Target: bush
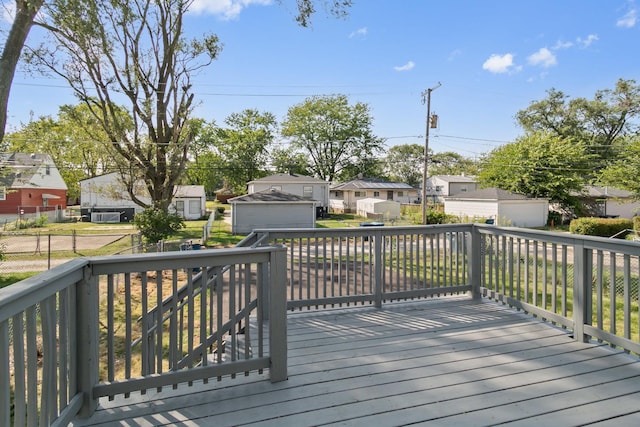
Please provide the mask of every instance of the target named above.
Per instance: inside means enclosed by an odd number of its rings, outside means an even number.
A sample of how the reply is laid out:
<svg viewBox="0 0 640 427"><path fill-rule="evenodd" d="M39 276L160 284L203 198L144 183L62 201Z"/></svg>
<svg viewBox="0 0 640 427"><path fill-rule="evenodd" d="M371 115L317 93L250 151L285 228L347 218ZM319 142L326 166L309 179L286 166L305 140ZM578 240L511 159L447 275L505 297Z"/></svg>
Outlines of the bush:
<svg viewBox="0 0 640 427"><path fill-rule="evenodd" d="M184 221L179 215L155 208L147 208L142 212L135 215L134 222L147 243L156 243L166 238L177 231L185 227Z"/></svg>
<svg viewBox="0 0 640 427"><path fill-rule="evenodd" d="M570 224L569 231L574 234L587 235L605 237L611 237L627 229L631 229L634 224L632 220L620 218L612 219L589 217L574 219ZM620 237L624 237L623 232Z"/></svg>

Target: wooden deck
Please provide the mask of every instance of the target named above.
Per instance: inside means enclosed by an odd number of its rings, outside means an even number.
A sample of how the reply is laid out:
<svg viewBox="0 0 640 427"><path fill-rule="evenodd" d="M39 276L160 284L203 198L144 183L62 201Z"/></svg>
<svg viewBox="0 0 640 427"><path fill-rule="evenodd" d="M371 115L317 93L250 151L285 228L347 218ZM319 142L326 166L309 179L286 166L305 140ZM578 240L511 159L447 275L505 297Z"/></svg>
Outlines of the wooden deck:
<svg viewBox="0 0 640 427"><path fill-rule="evenodd" d="M601 345L584 344L573 341L566 331L492 302L475 302L464 296L417 302L387 304L380 310L368 307L293 313L288 316L289 356L289 380L273 384L266 374L252 373L248 376L164 390L112 401L104 400L92 418L73 424L78 426L93 425L151 426L170 425L199 426L316 426L321 425L374 426L422 425L445 426L479 426L507 424L511 426L571 426L575 425L622 426L640 425L640 359Z"/></svg>

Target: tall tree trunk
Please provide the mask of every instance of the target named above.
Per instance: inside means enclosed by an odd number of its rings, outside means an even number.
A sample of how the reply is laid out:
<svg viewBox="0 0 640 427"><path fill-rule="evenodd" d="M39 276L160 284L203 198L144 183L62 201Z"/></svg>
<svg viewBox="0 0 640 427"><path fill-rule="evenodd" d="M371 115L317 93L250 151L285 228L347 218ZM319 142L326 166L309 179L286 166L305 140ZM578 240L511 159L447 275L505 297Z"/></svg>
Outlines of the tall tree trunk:
<svg viewBox="0 0 640 427"><path fill-rule="evenodd" d="M16 68L24 45L29 32L33 24L35 16L43 4L44 0L17 0L15 18L5 43L0 60L0 143L4 138L7 119L8 103L11 87Z"/></svg>

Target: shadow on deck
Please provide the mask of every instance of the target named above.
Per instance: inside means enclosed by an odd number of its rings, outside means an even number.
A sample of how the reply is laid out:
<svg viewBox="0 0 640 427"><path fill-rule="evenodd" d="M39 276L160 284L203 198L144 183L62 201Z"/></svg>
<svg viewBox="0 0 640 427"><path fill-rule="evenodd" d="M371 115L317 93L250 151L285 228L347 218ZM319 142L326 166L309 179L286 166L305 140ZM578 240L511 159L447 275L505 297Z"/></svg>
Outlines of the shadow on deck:
<svg viewBox="0 0 640 427"><path fill-rule="evenodd" d="M638 358L597 343L585 344L574 341L567 331L494 302L473 300L465 296L386 304L380 310L370 307L293 312L288 315L288 381L270 383L268 376L252 372L247 376L185 386L133 395L129 398L101 399L99 408L90 419L75 421L74 426L103 425L142 426L160 425L217 426L308 426L329 425L368 426L415 425L459 426L482 425L640 425L640 362Z"/></svg>

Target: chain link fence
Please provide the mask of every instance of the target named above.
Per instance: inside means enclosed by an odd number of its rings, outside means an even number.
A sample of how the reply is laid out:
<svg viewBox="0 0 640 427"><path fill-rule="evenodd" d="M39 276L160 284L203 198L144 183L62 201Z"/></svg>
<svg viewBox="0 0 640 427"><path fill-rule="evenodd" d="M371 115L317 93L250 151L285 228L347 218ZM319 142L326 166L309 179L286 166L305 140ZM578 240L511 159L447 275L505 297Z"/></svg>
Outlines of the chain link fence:
<svg viewBox="0 0 640 427"><path fill-rule="evenodd" d="M75 233L67 234L15 232L5 232L0 234L0 249L4 254L4 259L0 261L0 274L13 273L42 272L68 261L73 258L97 254L95 252L109 245L114 245L114 252L107 251L101 254L108 255L119 253L137 253L144 250L140 233L130 234L121 233L107 234L79 234Z"/></svg>

